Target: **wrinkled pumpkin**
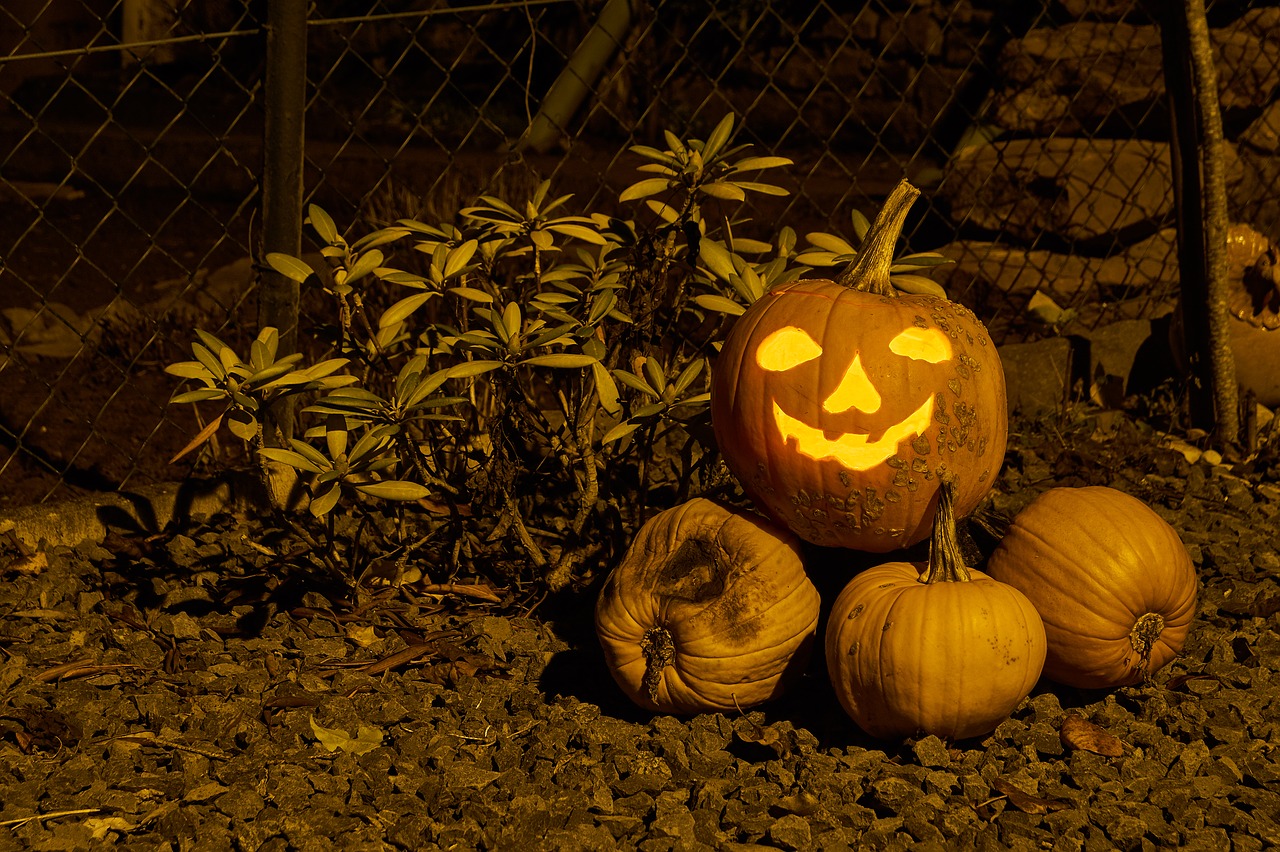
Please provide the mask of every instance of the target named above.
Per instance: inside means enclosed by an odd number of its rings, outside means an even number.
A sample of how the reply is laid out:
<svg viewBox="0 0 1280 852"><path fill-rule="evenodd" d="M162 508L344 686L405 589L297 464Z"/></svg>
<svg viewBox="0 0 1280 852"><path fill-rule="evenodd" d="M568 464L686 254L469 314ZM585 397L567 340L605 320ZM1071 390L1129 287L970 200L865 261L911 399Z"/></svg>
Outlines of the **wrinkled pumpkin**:
<svg viewBox="0 0 1280 852"><path fill-rule="evenodd" d="M624 557L604 582L595 610L595 627L611 674L626 695L645 709L678 714L746 709L780 695L807 664L816 633L819 609L819 594L805 572L796 536L759 516L699 497L656 515L641 528Z"/></svg>
<svg viewBox="0 0 1280 852"><path fill-rule="evenodd" d="M802 279L772 288L736 319L712 370L711 411L715 437L726 462L757 506L811 543L883 553L925 540L929 534L940 473L956 474L957 513L969 513L988 491L1000 469L1007 438L1007 409L1003 365L985 327L967 308L934 294L899 294L890 281L894 251L905 217L919 191L903 180L876 218L853 265L836 280Z"/></svg>
<svg viewBox="0 0 1280 852"><path fill-rule="evenodd" d="M1226 295L1229 339L1239 389L1253 393L1257 403L1273 408L1280 407L1280 317L1280 247L1249 226L1237 223L1230 226L1227 235L1227 291ZM1170 327L1170 343L1175 360L1183 370L1187 366L1182 327L1182 307L1180 302Z"/></svg>
<svg viewBox="0 0 1280 852"><path fill-rule="evenodd" d="M1137 683L1170 662L1183 647L1196 611L1198 582L1194 566L1176 531L1143 501L1110 487L1052 488L1037 497L1013 519L1010 528L990 558L986 570L992 576L1021 590L1041 612L1048 640L1045 676L1062 684L1084 688L1108 688Z"/></svg>
<svg viewBox="0 0 1280 852"><path fill-rule="evenodd" d="M826 657L830 679L842 707L863 730L879 738L897 738L923 732L955 740L989 733L1017 707L1038 681L1045 658L1045 631L1036 609L1021 592L966 566L956 536L952 486L948 479L942 486L933 524L929 563L890 562L862 571L847 584L833 605L826 630Z"/></svg>

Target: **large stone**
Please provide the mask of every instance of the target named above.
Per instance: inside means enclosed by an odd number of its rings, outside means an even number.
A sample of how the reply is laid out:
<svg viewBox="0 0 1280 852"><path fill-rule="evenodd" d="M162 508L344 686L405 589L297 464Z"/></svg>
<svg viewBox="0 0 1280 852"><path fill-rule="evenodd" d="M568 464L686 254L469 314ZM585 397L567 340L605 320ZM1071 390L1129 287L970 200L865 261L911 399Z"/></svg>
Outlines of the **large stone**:
<svg viewBox="0 0 1280 852"><path fill-rule="evenodd" d="M1168 144L1139 139L1120 140L1059 137L998 141L963 148L949 163L939 195L949 203L953 220L960 225L969 224L1029 244L1045 236L1070 243L1110 236L1110 241L1152 233L1173 213L1173 184ZM1227 146L1228 182L1237 182L1240 168L1233 146Z"/></svg>
<svg viewBox="0 0 1280 852"><path fill-rule="evenodd" d="M987 119L1004 129L1043 135L1090 134L1119 121L1135 127L1150 117L1162 115L1165 91L1159 27L1108 21L1076 21L1058 27L1034 29L1006 45L1000 64L1001 89L994 93L993 108ZM1253 9L1228 26L1210 31L1217 60L1220 103L1224 111L1255 110L1269 104L1280 83L1280 44L1273 35L1280 26L1280 8Z"/></svg>
<svg viewBox="0 0 1280 852"><path fill-rule="evenodd" d="M1149 320L1123 320L1079 333L1076 337L1077 357L1082 366L1087 362L1089 395L1094 403L1107 408L1121 408L1130 389L1130 382L1136 368L1140 352L1151 338L1152 324Z"/></svg>
<svg viewBox="0 0 1280 852"><path fill-rule="evenodd" d="M1260 116L1256 119L1239 135L1238 140L1242 145L1248 146L1260 152L1270 154L1280 154L1280 101L1276 101L1264 110Z"/></svg>
<svg viewBox="0 0 1280 852"><path fill-rule="evenodd" d="M1175 294L1179 280L1174 229L1166 229L1106 257L1095 257L1016 247L993 242L964 240L945 245L936 250L956 262L940 270L938 278L952 296L986 304L997 294L1019 308L1038 290L1062 305L1069 306L1084 300L1114 301L1144 294L1159 298Z"/></svg>
<svg viewBox="0 0 1280 852"><path fill-rule="evenodd" d="M1159 28L1121 23L1081 21L1054 28L1038 28L1007 44L1001 56L999 76L1004 85L994 93L992 119L1000 128L1045 135L1068 135L1091 132L1103 121L1130 111L1136 118L1163 95L1163 72Z"/></svg>
<svg viewBox="0 0 1280 852"><path fill-rule="evenodd" d="M1067 403L1071 383L1073 354L1070 341L1062 337L1054 337L1027 343L1007 344L999 347L1006 383L1006 392L1010 415L1019 414L1026 417L1040 417L1060 413Z"/></svg>

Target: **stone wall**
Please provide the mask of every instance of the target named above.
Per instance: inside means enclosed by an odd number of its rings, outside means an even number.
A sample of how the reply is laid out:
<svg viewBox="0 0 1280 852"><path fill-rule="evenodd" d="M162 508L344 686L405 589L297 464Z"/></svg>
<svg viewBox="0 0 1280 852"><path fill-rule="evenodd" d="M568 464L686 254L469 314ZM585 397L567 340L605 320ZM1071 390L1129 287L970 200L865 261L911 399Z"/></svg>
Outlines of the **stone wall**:
<svg viewBox="0 0 1280 852"><path fill-rule="evenodd" d="M1036 294L1079 316L1085 311L1093 322L1162 313L1177 294L1172 173L1159 30L1154 24L1102 19L1096 2L1080 12L1088 17L1034 30L1008 43L1000 56L997 87L991 93L972 144L957 150L948 163L936 197L960 232L972 236L941 249L958 262L947 283L953 293L1016 326ZM1228 143L1229 217L1274 239L1280 236L1280 95L1280 7L1252 8L1210 30L1218 61L1219 91Z"/></svg>

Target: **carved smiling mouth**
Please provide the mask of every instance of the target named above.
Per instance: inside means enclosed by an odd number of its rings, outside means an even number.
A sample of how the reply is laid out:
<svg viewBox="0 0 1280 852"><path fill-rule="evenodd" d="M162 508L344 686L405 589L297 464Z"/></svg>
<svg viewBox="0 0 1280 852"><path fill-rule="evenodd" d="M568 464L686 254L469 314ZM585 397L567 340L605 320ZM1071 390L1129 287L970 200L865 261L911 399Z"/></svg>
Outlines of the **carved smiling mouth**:
<svg viewBox="0 0 1280 852"><path fill-rule="evenodd" d="M775 422L784 442L794 438L796 451L815 460L833 460L852 470L864 470L880 465L896 453L901 443L921 434L929 428L933 418L934 400L930 395L913 413L884 431L882 436L872 441L870 433L842 433L833 439L827 438L822 430L812 427L789 415L775 401L773 406Z"/></svg>

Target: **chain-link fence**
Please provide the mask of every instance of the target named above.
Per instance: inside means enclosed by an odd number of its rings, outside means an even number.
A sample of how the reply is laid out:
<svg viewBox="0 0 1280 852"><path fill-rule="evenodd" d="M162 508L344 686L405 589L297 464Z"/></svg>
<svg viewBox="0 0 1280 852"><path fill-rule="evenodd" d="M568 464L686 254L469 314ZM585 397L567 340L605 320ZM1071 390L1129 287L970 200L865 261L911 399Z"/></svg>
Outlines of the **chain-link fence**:
<svg viewBox="0 0 1280 852"><path fill-rule="evenodd" d="M630 145L705 134L729 111L741 120L740 140L796 161L784 181L791 195L746 205L736 230L766 239L781 222L799 231L849 231L850 211L870 212L904 174L925 191L907 230L912 249L941 249L958 261L943 281L1006 341L1042 332L1027 304L1033 297L1090 324L1160 312L1176 295L1171 171L1158 30L1130 0L790 4L760 0L550 0L485 4L323 0L310 5L306 26L306 143L300 171L306 197L357 229L406 215L447 217L482 190L517 199L546 177L581 210L612 212L618 191L634 179ZM266 68L268 3L175 0L17 0L0 9L0 167L0 490L11 505L180 477L190 469L167 462L202 426L195 411L166 406L174 383L161 367L183 356L194 325L231 335L252 324L261 220L264 146L265 91L282 73ZM1230 141L1232 214L1272 238L1280 237L1280 208L1267 190L1280 174L1279 9L1220 1L1210 9Z"/></svg>

